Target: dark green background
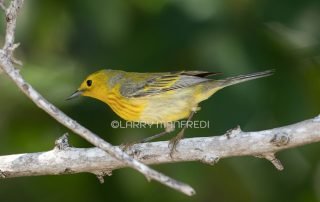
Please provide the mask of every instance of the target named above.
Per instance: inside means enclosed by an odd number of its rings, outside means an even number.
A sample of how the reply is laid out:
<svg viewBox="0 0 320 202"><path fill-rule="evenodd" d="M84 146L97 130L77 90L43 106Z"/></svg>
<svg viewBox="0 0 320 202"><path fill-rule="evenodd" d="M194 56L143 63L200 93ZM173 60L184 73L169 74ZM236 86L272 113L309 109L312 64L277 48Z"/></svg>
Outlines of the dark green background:
<svg viewBox="0 0 320 202"><path fill-rule="evenodd" d="M277 127L293 123L316 116L320 111L320 56L319 52L320 28L320 0L230 0L225 1L203 0L102 0L69 1L27 0L18 21L17 40L21 45L14 55L25 63L20 73L49 100L73 118L111 143L118 144L157 133L158 129L111 129L110 122L115 119L120 120L109 108L99 101L87 98L83 98L70 102L64 101L78 86L85 76L94 71L104 68L118 69L143 72L147 71L196 70L219 71L228 76L270 69L277 69L274 76L227 88L201 104L203 110L196 114L195 120L210 120L210 129L191 129L186 132L187 137L220 135L225 131L239 124L244 131L254 131ZM115 170L112 177L106 177L104 184L100 185L95 176L88 174L34 177L0 180L0 201L118 201L288 201L293 202L320 201L320 144L312 144L278 153L286 169L280 173L268 161L252 157L242 157L223 159L214 167L195 162L168 164L153 167L168 175L192 185L198 194L190 198L155 182L148 183L142 175L131 169ZM53 148L55 140L68 130L58 123L28 100L5 75L0 75L0 155L45 151ZM91 146L76 135L70 134L71 144L76 147L87 147ZM3 37L4 29L4 16L2 12L1 17L1 32Z"/></svg>

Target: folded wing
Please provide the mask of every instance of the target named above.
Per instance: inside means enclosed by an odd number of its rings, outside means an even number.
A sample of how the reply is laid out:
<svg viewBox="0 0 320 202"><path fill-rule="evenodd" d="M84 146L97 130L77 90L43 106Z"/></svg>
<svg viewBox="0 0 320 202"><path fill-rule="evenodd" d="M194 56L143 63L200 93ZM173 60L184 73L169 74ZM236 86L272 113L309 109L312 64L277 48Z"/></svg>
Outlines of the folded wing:
<svg viewBox="0 0 320 202"><path fill-rule="evenodd" d="M121 94L126 97L130 98L134 97L135 98L141 98L141 97L157 95L169 91L189 87L206 81L211 80L205 77L221 74L217 72L193 71L181 71L179 72L171 72L160 74L155 74L150 76L150 78L146 79L142 82L137 83L135 82L128 82L123 84L120 90Z"/></svg>

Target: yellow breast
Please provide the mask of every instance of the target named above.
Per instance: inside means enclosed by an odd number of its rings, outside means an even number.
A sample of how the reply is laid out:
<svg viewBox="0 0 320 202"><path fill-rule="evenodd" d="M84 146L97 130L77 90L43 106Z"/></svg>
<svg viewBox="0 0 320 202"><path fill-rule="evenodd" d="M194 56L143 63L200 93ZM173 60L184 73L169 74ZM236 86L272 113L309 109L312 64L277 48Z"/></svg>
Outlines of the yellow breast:
<svg viewBox="0 0 320 202"><path fill-rule="evenodd" d="M137 100L124 97L120 94L119 87L120 86L116 86L112 89L108 89L106 85L101 85L96 87L94 91L90 91L89 93L85 93L84 95L87 96L97 99L105 103L119 116L124 119L128 121L138 121L140 120L140 116L145 106L145 104L143 100Z"/></svg>
<svg viewBox="0 0 320 202"><path fill-rule="evenodd" d="M109 105L114 112L122 118L128 121L138 121L140 120L140 116L144 108L145 104L142 100L129 99L122 96L116 91L117 92L111 91L113 92L108 93L104 102Z"/></svg>

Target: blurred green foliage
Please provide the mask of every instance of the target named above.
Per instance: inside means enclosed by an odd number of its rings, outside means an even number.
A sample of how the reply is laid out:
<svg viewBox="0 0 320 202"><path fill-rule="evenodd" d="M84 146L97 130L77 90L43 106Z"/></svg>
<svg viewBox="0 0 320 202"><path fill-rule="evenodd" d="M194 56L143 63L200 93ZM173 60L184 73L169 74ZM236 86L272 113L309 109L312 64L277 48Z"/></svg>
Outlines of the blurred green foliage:
<svg viewBox="0 0 320 202"><path fill-rule="evenodd" d="M117 0L71 1L30 0L25 2L18 24L17 39L21 46L15 55L25 63L21 72L30 83L48 99L76 120L113 144L118 144L160 132L156 129L112 129L110 125L111 120L120 120L111 110L99 101L83 98L70 102L63 100L72 93L87 74L102 68L108 68L142 72L149 71L194 70L221 71L227 76L274 68L277 72L274 76L227 88L201 104L202 109L194 119L210 121L210 129L191 129L186 132L187 137L218 135L239 124L245 132L277 127L307 119L317 115L320 111L320 56L319 52L320 28L320 0L258 0L236 0L224 1L202 0ZM34 177L0 180L0 201L155 201L286 201L295 202L320 201L320 178L319 143L279 152L279 157L283 162L285 170L279 173L268 161L250 157L224 159L214 166L209 166L196 162L182 163L153 166L158 170L192 185L198 191L195 197L187 197L155 182L148 183L142 175L131 169L115 170L112 177L106 177L105 183L101 185L93 175L86 174ZM0 155L49 150L53 148L54 140L68 131L37 107L21 93L5 75L0 75ZM89 147L91 146L73 133L70 137L72 145L76 147ZM1 33L4 33L4 20L1 20Z"/></svg>

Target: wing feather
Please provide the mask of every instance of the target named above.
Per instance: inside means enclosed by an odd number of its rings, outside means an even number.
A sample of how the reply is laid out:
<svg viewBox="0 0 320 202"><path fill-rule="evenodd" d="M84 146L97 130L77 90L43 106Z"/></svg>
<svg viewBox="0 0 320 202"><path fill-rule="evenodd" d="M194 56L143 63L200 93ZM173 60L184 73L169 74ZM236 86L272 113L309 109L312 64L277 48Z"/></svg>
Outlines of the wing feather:
<svg viewBox="0 0 320 202"><path fill-rule="evenodd" d="M205 77L220 74L216 72L194 71L182 71L180 72L170 72L161 74L157 74L153 75L148 79L144 80L144 82L138 84L130 82L124 83L121 88L120 92L126 97L132 98L130 97L139 98L141 97L157 95L161 93L177 89L185 88L191 86L210 80Z"/></svg>

